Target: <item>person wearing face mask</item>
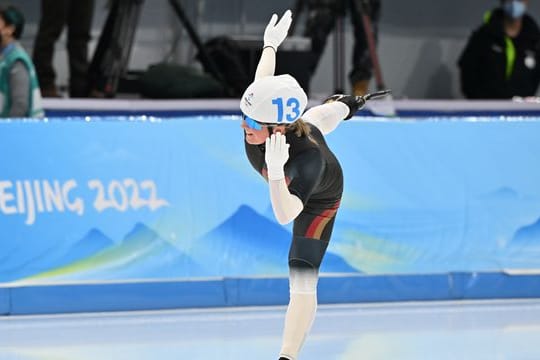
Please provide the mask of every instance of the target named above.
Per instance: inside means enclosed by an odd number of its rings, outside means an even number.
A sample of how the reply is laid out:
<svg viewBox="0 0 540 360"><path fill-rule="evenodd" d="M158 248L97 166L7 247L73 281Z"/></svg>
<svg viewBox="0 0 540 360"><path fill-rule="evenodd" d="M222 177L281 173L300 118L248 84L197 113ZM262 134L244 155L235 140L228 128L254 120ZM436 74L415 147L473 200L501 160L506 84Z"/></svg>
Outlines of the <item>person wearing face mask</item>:
<svg viewBox="0 0 540 360"><path fill-rule="evenodd" d="M534 19L526 13L529 0L500 0L500 6L485 14L483 24L472 33L458 61L458 65L460 70L461 88L465 97L471 99L508 99L515 96L526 97L535 95L540 81L540 30Z"/></svg>
<svg viewBox="0 0 540 360"><path fill-rule="evenodd" d="M23 32L25 20L23 15L16 7L9 6L4 8L0 8L0 34L1 38L0 51L0 117L43 117L44 113L41 104L41 95L37 78L34 66L30 57L17 40L20 38Z"/></svg>
<svg viewBox="0 0 540 360"><path fill-rule="evenodd" d="M323 104L311 108L304 113L307 103L307 95L297 81L290 74L274 75L276 60L276 51L287 35L292 19L292 13L288 9L278 23L278 16L274 13L264 32L264 45L253 83L247 87L239 104L243 114L242 127L244 131L245 151L252 166L268 183L270 200L276 220L281 224L294 223L288 262L289 266L289 285L290 299L285 318L281 351L279 355L279 360L296 360L314 319L317 306L317 288L319 269L328 245L343 192L343 173L338 160L323 137L333 131L345 120L350 119L374 94L359 97L340 94L333 95Z"/></svg>

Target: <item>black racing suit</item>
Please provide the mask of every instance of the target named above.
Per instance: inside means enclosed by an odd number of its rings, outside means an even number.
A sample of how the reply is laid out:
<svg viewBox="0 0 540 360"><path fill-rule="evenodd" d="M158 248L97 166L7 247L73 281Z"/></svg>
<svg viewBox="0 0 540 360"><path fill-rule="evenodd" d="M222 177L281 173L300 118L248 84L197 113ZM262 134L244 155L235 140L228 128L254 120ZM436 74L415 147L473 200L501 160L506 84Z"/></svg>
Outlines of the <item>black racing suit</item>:
<svg viewBox="0 0 540 360"><path fill-rule="evenodd" d="M491 12L483 25L473 32L458 62L461 80L461 88L465 97L471 99L498 99L511 98L515 96L535 96L540 80L540 32L537 24L530 16L526 15L522 18L522 29L518 36L512 39L505 35L504 28L504 10L497 8Z"/></svg>
<svg viewBox="0 0 540 360"><path fill-rule="evenodd" d="M304 208L294 221L293 230L293 239L289 254L289 265L296 263L308 264L315 269L319 268L331 235L336 214L339 207L343 189L343 175L341 167L337 159L327 145L322 133L314 125L307 123L311 130L311 135L299 137L290 131L285 134L287 142L290 146L289 157L284 169L289 191L300 199L304 205ZM263 177L267 178L267 171L265 161L265 145L251 145L245 142L246 153L251 164Z"/></svg>

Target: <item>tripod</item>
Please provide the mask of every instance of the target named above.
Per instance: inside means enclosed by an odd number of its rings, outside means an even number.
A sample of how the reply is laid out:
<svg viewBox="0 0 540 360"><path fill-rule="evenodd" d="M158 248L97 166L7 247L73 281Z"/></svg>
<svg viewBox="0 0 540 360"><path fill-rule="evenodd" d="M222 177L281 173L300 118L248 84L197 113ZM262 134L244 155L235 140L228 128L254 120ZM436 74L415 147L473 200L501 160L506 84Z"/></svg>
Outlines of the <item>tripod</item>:
<svg viewBox="0 0 540 360"><path fill-rule="evenodd" d="M89 94L93 96L111 98L116 96L120 79L126 75L135 35L137 29L144 0L114 0L99 39L97 47L89 67ZM199 36L178 0L168 0L176 16L187 31L188 35L198 51L200 61L206 70L228 90L228 86L218 68L209 56Z"/></svg>

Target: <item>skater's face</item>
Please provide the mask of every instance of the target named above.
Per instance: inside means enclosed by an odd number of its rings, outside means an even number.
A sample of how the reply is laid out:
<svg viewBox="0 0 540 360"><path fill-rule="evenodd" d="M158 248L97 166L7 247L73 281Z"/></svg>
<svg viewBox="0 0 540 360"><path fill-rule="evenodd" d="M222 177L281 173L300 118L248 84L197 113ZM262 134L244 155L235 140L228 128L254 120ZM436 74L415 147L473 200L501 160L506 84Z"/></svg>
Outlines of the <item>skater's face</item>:
<svg viewBox="0 0 540 360"><path fill-rule="evenodd" d="M266 139L269 135L268 127L255 123L248 118L244 117L241 126L244 130L246 137L246 143L253 145L259 145L264 143Z"/></svg>
<svg viewBox="0 0 540 360"><path fill-rule="evenodd" d="M248 118L244 117L241 126L244 130L246 137L246 142L251 145L259 145L265 143L266 139L270 136L269 127L256 122ZM285 126L273 126L273 133L278 132L285 133Z"/></svg>

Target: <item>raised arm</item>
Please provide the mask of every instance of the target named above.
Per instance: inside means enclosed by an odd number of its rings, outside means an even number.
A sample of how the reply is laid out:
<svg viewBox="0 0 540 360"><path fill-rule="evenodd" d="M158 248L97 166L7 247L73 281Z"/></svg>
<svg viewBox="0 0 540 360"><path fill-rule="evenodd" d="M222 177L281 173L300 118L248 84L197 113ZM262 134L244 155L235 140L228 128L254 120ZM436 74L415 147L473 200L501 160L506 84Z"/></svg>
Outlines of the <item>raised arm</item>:
<svg viewBox="0 0 540 360"><path fill-rule="evenodd" d="M255 80L259 79L266 76L273 76L275 71L276 57L276 53L279 46L285 39L292 21L292 14L290 10L287 10L278 23L278 15L273 14L264 32L264 42L262 54L255 74Z"/></svg>
<svg viewBox="0 0 540 360"><path fill-rule="evenodd" d="M340 123L353 117L357 111L363 108L368 100L384 97L392 92L389 90L384 90L362 96L355 96L339 94L333 95L326 99L324 104L316 106L308 110L302 117L303 120L316 126L323 134L327 134L335 130Z"/></svg>
<svg viewBox="0 0 540 360"><path fill-rule="evenodd" d="M358 97L347 95L337 94L326 99L324 104L316 106L306 111L302 117L303 120L314 125L325 135L335 130L342 121L350 119L355 113L365 105L365 101L363 97Z"/></svg>
<svg viewBox="0 0 540 360"><path fill-rule="evenodd" d="M341 102L332 102L316 106L311 108L302 115L303 120L314 125L325 135L335 130L342 121L348 116L350 111L348 106Z"/></svg>

